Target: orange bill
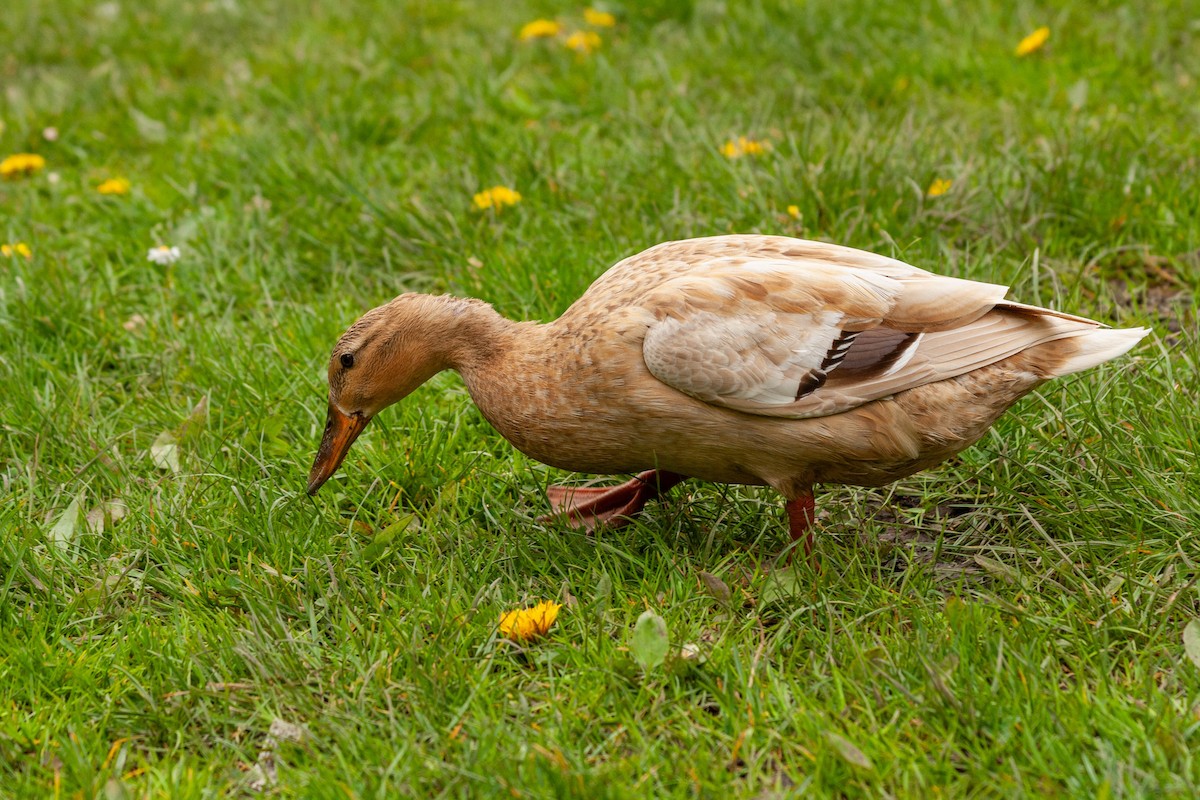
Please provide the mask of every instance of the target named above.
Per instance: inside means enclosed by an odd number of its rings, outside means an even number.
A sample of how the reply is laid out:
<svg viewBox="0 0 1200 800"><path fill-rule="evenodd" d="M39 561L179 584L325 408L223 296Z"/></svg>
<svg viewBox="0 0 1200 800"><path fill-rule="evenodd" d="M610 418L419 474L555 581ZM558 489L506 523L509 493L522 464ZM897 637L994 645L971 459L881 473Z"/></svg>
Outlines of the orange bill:
<svg viewBox="0 0 1200 800"><path fill-rule="evenodd" d="M342 463L351 446L371 419L360 414L346 415L331 403L328 408L325 430L310 475L307 489L308 495L315 495L322 485L329 479Z"/></svg>

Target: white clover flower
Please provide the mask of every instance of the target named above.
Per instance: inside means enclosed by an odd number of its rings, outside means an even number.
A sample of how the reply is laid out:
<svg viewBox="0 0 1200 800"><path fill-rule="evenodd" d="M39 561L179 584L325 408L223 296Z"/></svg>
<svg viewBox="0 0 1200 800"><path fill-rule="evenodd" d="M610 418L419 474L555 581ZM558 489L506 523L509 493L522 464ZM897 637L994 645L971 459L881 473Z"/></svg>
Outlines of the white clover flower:
<svg viewBox="0 0 1200 800"><path fill-rule="evenodd" d="M169 265L178 261L181 257L180 249L175 246L162 245L152 248L148 251L147 258L150 262L161 265Z"/></svg>

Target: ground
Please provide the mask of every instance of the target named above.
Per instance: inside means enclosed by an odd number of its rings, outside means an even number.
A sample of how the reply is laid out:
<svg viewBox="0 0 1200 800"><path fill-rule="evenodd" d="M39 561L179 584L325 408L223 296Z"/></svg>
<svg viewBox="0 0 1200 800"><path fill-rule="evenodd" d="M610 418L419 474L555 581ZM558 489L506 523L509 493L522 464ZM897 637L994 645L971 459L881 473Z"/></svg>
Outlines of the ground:
<svg viewBox="0 0 1200 800"><path fill-rule="evenodd" d="M388 0L8 0L0 20L0 158L25 152L44 158L0 180L0 383L0 761L4 791L16 797L437 796L1195 797L1200 667L1189 658L1183 630L1199 613L1198 349L1200 20L1192 3L671 1L597 5L611 20L559 2L392 2ZM593 537L539 521L545 484L566 477L520 456L491 431L450 373L380 416L315 501L302 491L325 417L324 364L337 335L362 311L410 288L480 296L511 317L551 319L615 260L665 239L730 232L790 234L867 248L946 274L1012 285L1012 297L1155 331L1126 358L1047 386L1015 407L982 442L943 467L877 491L828 487L819 496L818 572L775 564L786 539L781 504L766 490L686 484L634 526ZM546 600L564 604L546 637L514 646L498 634L500 613ZM644 669L634 660L632 626L646 609L664 618L671 644L666 663ZM521 40L523 25L541 18L545 34Z"/></svg>

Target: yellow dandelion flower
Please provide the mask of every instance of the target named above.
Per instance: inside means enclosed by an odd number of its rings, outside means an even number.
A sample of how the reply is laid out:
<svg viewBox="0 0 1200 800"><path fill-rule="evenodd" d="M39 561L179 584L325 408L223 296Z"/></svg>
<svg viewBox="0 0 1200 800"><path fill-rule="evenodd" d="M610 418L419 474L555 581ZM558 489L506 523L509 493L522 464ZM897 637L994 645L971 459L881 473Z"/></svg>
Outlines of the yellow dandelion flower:
<svg viewBox="0 0 1200 800"><path fill-rule="evenodd" d="M792 204L788 205L786 211L789 216L795 219L800 219L801 213L798 205Z"/></svg>
<svg viewBox="0 0 1200 800"><path fill-rule="evenodd" d="M602 42L601 37L593 31L577 31L568 36L564 43L566 47L582 55L587 55L600 48Z"/></svg>
<svg viewBox="0 0 1200 800"><path fill-rule="evenodd" d="M739 136L736 140L730 139L720 147L720 153L727 158L736 159L745 156L756 156L764 154L768 147L766 142L750 139L744 136Z"/></svg>
<svg viewBox="0 0 1200 800"><path fill-rule="evenodd" d="M46 163L43 157L37 154L19 153L7 157L0 161L0 177L7 179L14 179L32 174L44 168Z"/></svg>
<svg viewBox="0 0 1200 800"><path fill-rule="evenodd" d="M590 7L584 10L584 18L586 23L594 27L613 27L616 23L616 19L614 15L608 12L600 11Z"/></svg>
<svg viewBox="0 0 1200 800"><path fill-rule="evenodd" d="M517 38L521 41L526 41L534 39L554 37L560 34L562 30L561 24L555 21L546 19L538 19L524 25L520 30Z"/></svg>
<svg viewBox="0 0 1200 800"><path fill-rule="evenodd" d="M493 209L500 212L504 207L516 205L522 198L519 192L503 186L495 186L477 193L473 197L474 206L479 210Z"/></svg>
<svg viewBox="0 0 1200 800"><path fill-rule="evenodd" d="M953 181L949 179L939 178L935 178L931 183L927 190L927 197L938 197L947 193L953 185Z"/></svg>
<svg viewBox="0 0 1200 800"><path fill-rule="evenodd" d="M1015 53L1019 58L1030 54L1042 48L1050 36L1050 29L1044 26L1038 28L1022 39L1015 49Z"/></svg>
<svg viewBox="0 0 1200 800"><path fill-rule="evenodd" d="M122 195L126 194L130 191L131 185L130 181L124 178L113 178L105 181L96 187L96 191L101 194L108 195Z"/></svg>
<svg viewBox="0 0 1200 800"><path fill-rule="evenodd" d="M23 256L27 259L31 259L32 255L32 251L26 243L20 242L0 245L0 255L7 257L11 257L17 255Z"/></svg>
<svg viewBox="0 0 1200 800"><path fill-rule="evenodd" d="M519 609L502 613L499 620L499 631L509 639L524 641L530 640L546 634L555 621L561 605L552 601L544 601L531 608Z"/></svg>

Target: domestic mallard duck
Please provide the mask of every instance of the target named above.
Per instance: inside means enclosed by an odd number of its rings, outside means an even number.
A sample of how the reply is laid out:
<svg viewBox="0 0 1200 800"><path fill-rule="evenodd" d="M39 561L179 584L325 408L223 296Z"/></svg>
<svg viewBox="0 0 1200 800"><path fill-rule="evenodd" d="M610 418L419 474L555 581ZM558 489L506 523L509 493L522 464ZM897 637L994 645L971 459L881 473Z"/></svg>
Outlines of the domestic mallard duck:
<svg viewBox="0 0 1200 800"><path fill-rule="evenodd" d="M458 370L481 413L500 434L529 457L564 470L603 474L640 473L628 482L612 487L550 488L553 513L577 528L622 523L657 495L685 478L773 487L785 498L791 536L811 554L814 484L883 485L943 461L975 442L1019 398L1049 379L1091 367L1125 353L1148 332L1145 328L1109 329L1089 319L1005 300L1006 287L932 274L897 260L848 247L776 236L732 235L662 243L610 267L558 320L545 324L509 321L480 300L407 293L366 313L341 336L330 357L328 419L307 487L312 495L329 479L369 420L444 369Z"/></svg>

